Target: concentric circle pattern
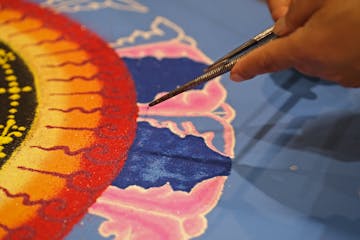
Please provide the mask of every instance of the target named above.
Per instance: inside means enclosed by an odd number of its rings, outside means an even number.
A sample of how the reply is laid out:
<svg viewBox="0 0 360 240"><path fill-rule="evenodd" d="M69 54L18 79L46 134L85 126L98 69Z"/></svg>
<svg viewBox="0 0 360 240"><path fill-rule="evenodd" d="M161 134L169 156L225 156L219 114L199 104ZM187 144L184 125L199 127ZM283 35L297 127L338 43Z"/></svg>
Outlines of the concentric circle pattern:
<svg viewBox="0 0 360 240"><path fill-rule="evenodd" d="M88 208L108 185L121 169L127 156L127 152L135 136L137 110L135 92L132 80L125 66L115 53L97 36L67 18L35 5L16 0L9 0L0 2L0 99L2 106L0 120L0 216L7 216L0 219L0 238L19 239L23 238L54 239L63 237L84 214Z"/></svg>
<svg viewBox="0 0 360 240"><path fill-rule="evenodd" d="M37 103L33 76L26 65L21 58L4 43L0 42L0 79L5 80L0 82L0 102L1 106L0 113L0 129L1 133L0 142L0 168L11 155L11 153L24 139L28 130L30 127L34 117L35 108Z"/></svg>

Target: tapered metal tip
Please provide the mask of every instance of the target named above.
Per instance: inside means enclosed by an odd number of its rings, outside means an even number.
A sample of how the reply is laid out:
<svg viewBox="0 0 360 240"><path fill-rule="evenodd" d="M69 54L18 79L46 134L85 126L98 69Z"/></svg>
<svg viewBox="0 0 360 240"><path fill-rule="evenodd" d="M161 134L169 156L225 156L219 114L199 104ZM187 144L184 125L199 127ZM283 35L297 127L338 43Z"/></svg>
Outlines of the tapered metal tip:
<svg viewBox="0 0 360 240"><path fill-rule="evenodd" d="M187 86L183 86L181 87L176 89L160 97L161 98L156 99L148 104L149 108L150 107L154 106L179 94L189 89L188 88Z"/></svg>
<svg viewBox="0 0 360 240"><path fill-rule="evenodd" d="M150 107L154 106L162 102L160 99L157 99L153 101L148 104L149 108Z"/></svg>

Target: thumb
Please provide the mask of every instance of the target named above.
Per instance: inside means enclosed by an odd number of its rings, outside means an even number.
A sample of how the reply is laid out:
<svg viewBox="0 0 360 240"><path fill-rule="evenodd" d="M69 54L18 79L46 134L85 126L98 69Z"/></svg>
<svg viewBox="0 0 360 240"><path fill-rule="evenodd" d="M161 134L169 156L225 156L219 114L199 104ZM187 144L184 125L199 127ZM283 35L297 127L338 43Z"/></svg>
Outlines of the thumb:
<svg viewBox="0 0 360 240"><path fill-rule="evenodd" d="M292 0L289 7L287 14L276 22L274 29L275 34L279 36L286 35L294 31L298 28L304 25L307 21L313 14L315 12L320 8L324 0Z"/></svg>
<svg viewBox="0 0 360 240"><path fill-rule="evenodd" d="M270 72L273 72L289 68L293 66L295 61L293 57L297 55L296 54L297 49L295 45L296 41L296 34L291 34L291 35L280 38L273 40L266 44L250 52L244 56L240 58L231 71L230 78L235 81L240 81L244 80L249 79L259 74Z"/></svg>

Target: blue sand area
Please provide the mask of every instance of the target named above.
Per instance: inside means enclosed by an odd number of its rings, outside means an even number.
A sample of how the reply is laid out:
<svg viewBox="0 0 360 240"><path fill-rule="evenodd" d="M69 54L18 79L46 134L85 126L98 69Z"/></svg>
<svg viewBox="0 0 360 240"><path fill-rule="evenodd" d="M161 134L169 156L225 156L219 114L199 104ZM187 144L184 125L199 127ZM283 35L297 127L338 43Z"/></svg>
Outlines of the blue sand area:
<svg viewBox="0 0 360 240"><path fill-rule="evenodd" d="M153 57L146 57L137 59L129 58L123 58L136 84L136 90L138 99L138 102L151 102L157 93L166 91L170 91L200 75L207 66L206 64L197 62L187 58L178 58L174 59L166 58L160 60Z"/></svg>
<svg viewBox="0 0 360 240"><path fill-rule="evenodd" d="M112 184L121 188L125 188L131 185L137 185L147 188L161 186L169 182L174 190L190 191L196 184L204 180L217 176L225 176L229 175L231 167L231 159L213 151L206 146L202 138L191 136L181 138L167 129L161 129L150 126L148 123L139 123L136 136L135 142L130 150L128 158L121 172L113 182ZM150 102L158 92L169 91L190 80L202 72L206 65L186 58L167 59L167 58L159 60L153 57L146 57L141 59L123 58L128 67L136 84L136 89L138 98L138 102Z"/></svg>
<svg viewBox="0 0 360 240"><path fill-rule="evenodd" d="M121 188L125 188L131 185L138 185L147 188L161 186L169 182L174 190L190 191L196 184L204 180L217 176L225 176L229 175L231 168L231 159L215 152L208 148L202 138L191 136L181 138L171 132L167 129L161 129L155 128L146 123L139 123L135 141L131 149L127 160L122 170L112 184Z"/></svg>

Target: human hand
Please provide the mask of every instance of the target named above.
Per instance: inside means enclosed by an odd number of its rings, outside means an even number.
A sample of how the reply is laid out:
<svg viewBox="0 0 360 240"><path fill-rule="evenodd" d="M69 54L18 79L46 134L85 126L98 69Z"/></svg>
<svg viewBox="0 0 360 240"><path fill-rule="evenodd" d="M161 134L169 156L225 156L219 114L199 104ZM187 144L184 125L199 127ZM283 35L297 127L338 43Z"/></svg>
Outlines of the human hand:
<svg viewBox="0 0 360 240"><path fill-rule="evenodd" d="M345 1L331 0L267 0L274 19L278 19L275 25L274 31L280 38L276 39L256 49L240 59L231 71L231 79L238 81L249 79L259 74L277 71L289 68L294 68L305 74L333 81L345 86L356 87L360 87L360 4L360 0L349 0Z"/></svg>

